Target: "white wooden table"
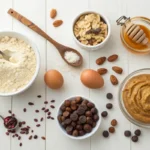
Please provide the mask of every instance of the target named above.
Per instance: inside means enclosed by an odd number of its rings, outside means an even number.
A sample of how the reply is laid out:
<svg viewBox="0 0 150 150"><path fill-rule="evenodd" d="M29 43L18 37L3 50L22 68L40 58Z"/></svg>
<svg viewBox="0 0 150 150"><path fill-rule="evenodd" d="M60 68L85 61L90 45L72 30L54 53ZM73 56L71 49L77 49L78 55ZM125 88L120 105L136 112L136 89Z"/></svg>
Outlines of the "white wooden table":
<svg viewBox="0 0 150 150"><path fill-rule="evenodd" d="M17 140L5 135L5 130L0 121L0 150L71 150L120 150L118 149L125 150L149 150L150 129L142 129L142 135L140 138L138 143L131 142L130 139L125 138L123 134L126 129L134 131L137 127L127 121L120 111L118 104L117 91L118 93L118 87L113 87L109 81L109 76L112 72L111 69L112 65L120 65L124 70L124 74L118 77L121 82L130 72L140 68L149 67L150 61L149 56L136 56L130 53L122 46L119 35L119 28L116 24L115 20L122 15L133 16L143 15L144 16L150 17L150 1L148 0L124 0L48 0L0 0L0 30L14 30L23 33L31 38L35 41L39 49L41 57L41 67L40 72L36 81L30 89L20 95L12 97L0 97L0 115L8 115L8 110L12 110L17 115L19 119L27 120L28 124L34 127L36 125L33 121L33 115L37 115L32 111L35 109L28 109L28 113L23 113L23 108L28 107L27 102L31 101L35 102L37 107L42 107L44 101L54 99L56 100L56 109L62 100L67 97L74 95L83 95L90 98L98 104L100 111L106 110L105 106L108 101L105 96L107 92L111 92L115 95L112 101L114 107L111 111L110 109L108 118L103 120L100 128L93 137L82 141L77 141L69 139L62 134L56 125L56 121L44 121L41 127L37 129L37 134L46 136L47 140L45 141L40 139L29 141L26 136L22 139L23 145L20 149L18 140ZM103 13L110 19L112 28L112 35L108 45L107 45L101 50L93 52L89 52L79 48L73 40L71 30L72 20L78 13L90 9ZM50 35L55 39L63 44L73 47L79 50L84 57L84 66L80 69L75 69L68 66L65 63L60 57L58 53L54 47L44 39L9 16L6 11L10 8L13 8L37 24ZM119 54L120 58L116 63L107 63L103 66L109 69L109 73L104 76L105 80L105 87L102 89L94 90L90 90L82 85L80 81L80 72L85 68L97 69L98 67L95 63L96 58L99 56L108 56L115 53ZM64 86L59 90L52 90L47 88L44 83L43 78L45 71L51 69L58 69L63 74L65 82ZM108 128L110 122L115 117L119 123L116 129L116 133L107 139L102 138L102 131ZM52 24L53 20L49 18L49 13L52 8L56 8L59 12L57 18L63 19L64 23L60 28L54 28ZM42 95L41 99L36 98L38 94ZM56 115L56 110L54 110L52 114Z"/></svg>

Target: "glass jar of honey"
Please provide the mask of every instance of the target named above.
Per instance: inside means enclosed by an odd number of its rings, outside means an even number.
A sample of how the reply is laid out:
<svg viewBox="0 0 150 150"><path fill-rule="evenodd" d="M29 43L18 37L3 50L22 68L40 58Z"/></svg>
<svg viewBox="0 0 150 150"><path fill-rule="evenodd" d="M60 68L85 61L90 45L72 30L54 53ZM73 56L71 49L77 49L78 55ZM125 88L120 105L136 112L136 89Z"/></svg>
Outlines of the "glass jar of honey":
<svg viewBox="0 0 150 150"><path fill-rule="evenodd" d="M120 35L121 39L122 42L125 47L130 51L134 53L141 54L146 54L150 53L150 19L148 18L139 16L139 17L128 18L125 16L120 17L117 21L116 21L118 25L121 25ZM148 44L144 45L140 43L137 43L127 35L126 29L129 23L131 23L131 22L136 25L137 25L142 29L149 41Z"/></svg>

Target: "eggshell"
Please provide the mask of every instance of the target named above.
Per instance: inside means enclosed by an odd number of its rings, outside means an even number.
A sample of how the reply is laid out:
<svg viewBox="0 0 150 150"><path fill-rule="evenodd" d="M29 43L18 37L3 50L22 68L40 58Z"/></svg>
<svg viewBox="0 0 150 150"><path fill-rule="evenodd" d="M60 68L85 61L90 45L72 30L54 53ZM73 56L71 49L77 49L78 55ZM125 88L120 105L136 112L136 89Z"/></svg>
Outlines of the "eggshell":
<svg viewBox="0 0 150 150"><path fill-rule="evenodd" d="M95 89L100 88L104 86L104 81L100 74L94 70L90 69L86 69L88 70L84 70L81 74L80 78L82 83L89 88Z"/></svg>
<svg viewBox="0 0 150 150"><path fill-rule="evenodd" d="M63 77L59 71L55 70L50 70L46 72L44 78L46 84L49 88L54 89L58 89L62 87L64 81Z"/></svg>

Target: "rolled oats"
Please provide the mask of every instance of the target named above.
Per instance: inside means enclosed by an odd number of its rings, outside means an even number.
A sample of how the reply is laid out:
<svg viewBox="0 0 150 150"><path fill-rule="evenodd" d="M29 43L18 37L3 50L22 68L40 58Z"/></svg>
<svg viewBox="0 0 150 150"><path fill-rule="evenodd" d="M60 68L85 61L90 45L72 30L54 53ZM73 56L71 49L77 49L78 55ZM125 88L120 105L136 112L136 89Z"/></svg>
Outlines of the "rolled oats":
<svg viewBox="0 0 150 150"><path fill-rule="evenodd" d="M92 14L88 14L80 16L76 23L75 22L74 29L74 34L79 41L83 44L88 45L96 45L104 41L104 40L107 36L108 32L108 27L106 23L102 20L100 15L98 14L90 13Z"/></svg>

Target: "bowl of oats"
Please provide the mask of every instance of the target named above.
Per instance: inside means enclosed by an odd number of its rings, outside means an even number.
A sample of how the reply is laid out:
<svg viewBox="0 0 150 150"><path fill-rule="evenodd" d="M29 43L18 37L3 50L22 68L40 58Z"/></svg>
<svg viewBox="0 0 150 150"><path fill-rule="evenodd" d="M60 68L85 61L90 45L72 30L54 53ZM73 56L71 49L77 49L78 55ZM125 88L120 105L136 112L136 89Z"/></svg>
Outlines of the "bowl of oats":
<svg viewBox="0 0 150 150"><path fill-rule="evenodd" d="M111 29L110 23L109 22L107 18L103 15L97 12L93 11L87 11L82 13L81 13L75 18L73 22L72 29L74 39L79 46L87 50L97 50L103 47L108 41L110 37Z"/></svg>

